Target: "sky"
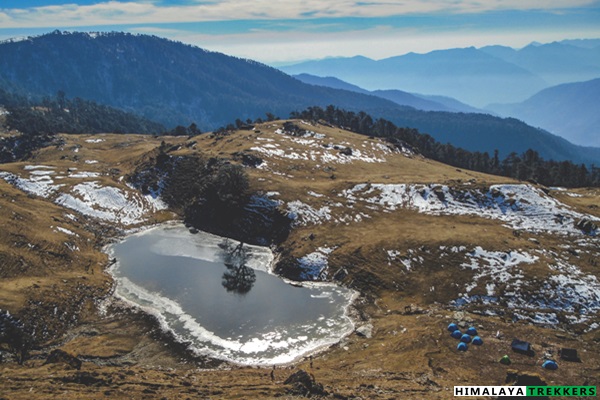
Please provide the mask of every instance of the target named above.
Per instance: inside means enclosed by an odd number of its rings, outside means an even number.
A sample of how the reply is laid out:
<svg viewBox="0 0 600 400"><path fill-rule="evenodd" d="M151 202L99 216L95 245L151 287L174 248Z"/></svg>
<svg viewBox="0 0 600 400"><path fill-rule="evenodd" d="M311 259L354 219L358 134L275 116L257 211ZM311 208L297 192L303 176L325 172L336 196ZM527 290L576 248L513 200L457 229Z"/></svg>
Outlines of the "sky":
<svg viewBox="0 0 600 400"><path fill-rule="evenodd" d="M113 1L0 0L0 40L38 35L55 30L96 32L115 31L155 35L240 57L252 59L273 65L282 65L310 59L359 55L379 59L413 52L422 53L440 49L498 44L518 48L533 42L547 43L565 39L600 38L600 0L300 0L173 0Z"/></svg>

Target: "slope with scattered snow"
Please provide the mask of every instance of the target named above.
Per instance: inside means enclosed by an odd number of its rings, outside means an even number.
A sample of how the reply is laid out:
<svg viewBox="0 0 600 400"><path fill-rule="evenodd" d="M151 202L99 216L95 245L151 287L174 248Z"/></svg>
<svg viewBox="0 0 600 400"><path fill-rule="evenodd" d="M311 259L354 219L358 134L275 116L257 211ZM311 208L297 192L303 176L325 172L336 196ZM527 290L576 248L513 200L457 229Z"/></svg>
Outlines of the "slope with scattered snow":
<svg viewBox="0 0 600 400"><path fill-rule="evenodd" d="M573 234L582 233L575 225L578 221L584 218L600 222L598 218L576 212L536 187L527 184L491 185L487 191L467 188L456 189L445 185L433 184L360 184L343 192L340 196L345 197L351 204L358 201L375 205L382 210L393 211L399 208L413 209L425 214L438 215L473 215L503 221L505 225L514 229ZM598 232L591 232L592 236Z"/></svg>
<svg viewBox="0 0 600 400"><path fill-rule="evenodd" d="M98 180L88 181L84 179L101 177L99 172L74 171L67 171L68 176L58 175L54 167L41 165L28 165L23 168L24 172L22 176L6 172L0 172L0 178L28 193L52 200L57 204L76 211L82 214L102 220L127 225L132 225L143 223L152 212L166 209L166 205L162 201L151 196L145 196L138 192L126 187L121 188L109 185L103 185ZM55 184L54 179L66 179L64 178L84 180L71 186L65 183Z"/></svg>

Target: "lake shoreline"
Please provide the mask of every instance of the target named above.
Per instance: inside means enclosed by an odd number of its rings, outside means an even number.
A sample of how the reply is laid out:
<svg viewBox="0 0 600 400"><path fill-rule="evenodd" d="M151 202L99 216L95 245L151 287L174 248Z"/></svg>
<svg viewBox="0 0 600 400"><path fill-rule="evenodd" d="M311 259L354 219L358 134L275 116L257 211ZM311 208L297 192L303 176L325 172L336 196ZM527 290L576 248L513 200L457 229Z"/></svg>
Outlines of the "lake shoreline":
<svg viewBox="0 0 600 400"><path fill-rule="evenodd" d="M192 232L179 221L175 220L149 226L132 229L117 237L111 239L101 250L109 256L111 263L106 270L114 281L112 293L107 299L103 308L112 307L118 309L134 311L136 314L140 312L146 316L155 329L159 329L164 339L179 349L183 346L183 350L193 361L209 368L219 368L228 365L232 367L247 367L270 368L275 366L282 367L291 366L325 351L330 348L337 345L354 332L358 324L360 313L357 309L356 300L361 296L358 291L341 286L331 282L294 281L274 273L274 266L277 260L276 253L264 246L244 245L253 248L268 249L271 255L268 265L264 268L255 269L279 279L287 284L297 287L311 288L315 289L333 287L348 291L348 302L343 308L343 313L339 318L346 319L351 326L333 340L321 344L300 353L291 360L270 363L258 362L243 362L224 358L216 357L211 354L206 354L206 349L196 348L188 341L177 334L169 325L158 310L151 307L145 307L128 299L118 291L119 279L114 273L119 264L119 260L115 257L114 246L132 236L139 236L147 234L153 230L169 228L179 229L188 231L190 235L201 234L209 235L214 238L220 238L228 240L234 240L201 231Z"/></svg>

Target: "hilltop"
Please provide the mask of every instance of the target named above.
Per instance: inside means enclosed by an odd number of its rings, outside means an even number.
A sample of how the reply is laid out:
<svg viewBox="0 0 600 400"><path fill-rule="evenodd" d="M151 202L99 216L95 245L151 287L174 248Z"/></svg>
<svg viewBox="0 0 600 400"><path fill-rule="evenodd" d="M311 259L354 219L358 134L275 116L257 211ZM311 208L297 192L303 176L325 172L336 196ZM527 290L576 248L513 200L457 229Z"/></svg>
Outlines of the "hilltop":
<svg viewBox="0 0 600 400"><path fill-rule="evenodd" d="M538 376L549 385L600 385L595 366L599 363L597 314L600 309L597 261L600 190L551 188L451 167L422 157L409 148L343 130L339 127L299 120L275 120L236 130L185 137L155 137L139 135L59 135L62 143L41 149L26 161L2 165L0 184L2 274L0 307L40 328L37 347L31 349L32 358L22 367L10 359L1 365L1 390L6 396L31 396L28 391L65 398L98 397L187 396L272 398L299 393L284 380L299 369L308 370L332 397L395 398L411 397L445 399L454 384L502 385L510 375ZM212 159L216 165L239 165L248 176L250 194L243 208L260 213L267 207L275 207L292 223L290 233L274 242L278 262L274 266L276 273L293 280L332 281L360 292L355 308L357 331L326 351L288 367L275 370L236 366L194 357L161 330L154 319L127 308L110 298L112 279L104 271L110 263L101 246L127 230L183 217L182 211L168 208L162 198L165 186L150 184L163 176L169 159ZM445 327L451 322L476 326L485 344L460 354ZM560 362L559 373L540 369L539 359L547 353L555 357L561 347L577 348L583 363ZM80 371L61 364L43 364L50 352L59 348L83 361ZM512 337L532 341L536 355L531 357L510 352ZM507 352L514 362L509 368L497 362Z"/></svg>

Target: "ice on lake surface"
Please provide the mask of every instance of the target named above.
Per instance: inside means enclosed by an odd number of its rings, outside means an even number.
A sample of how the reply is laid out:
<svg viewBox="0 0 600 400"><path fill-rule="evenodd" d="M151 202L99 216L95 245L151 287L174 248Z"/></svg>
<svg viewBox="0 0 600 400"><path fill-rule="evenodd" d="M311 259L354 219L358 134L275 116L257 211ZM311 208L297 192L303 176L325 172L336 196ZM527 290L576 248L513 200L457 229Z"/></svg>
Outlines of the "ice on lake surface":
<svg viewBox="0 0 600 400"><path fill-rule="evenodd" d="M291 285L268 271L273 257L269 248L247 245L205 233L191 234L181 225L159 227L129 236L119 243L110 246L109 251L118 261L111 270L117 282L116 295L155 315L164 328L172 332L179 340L190 344L190 349L196 353L242 364L267 365L287 363L325 346L335 343L355 329L347 312L355 292L332 284Z"/></svg>

